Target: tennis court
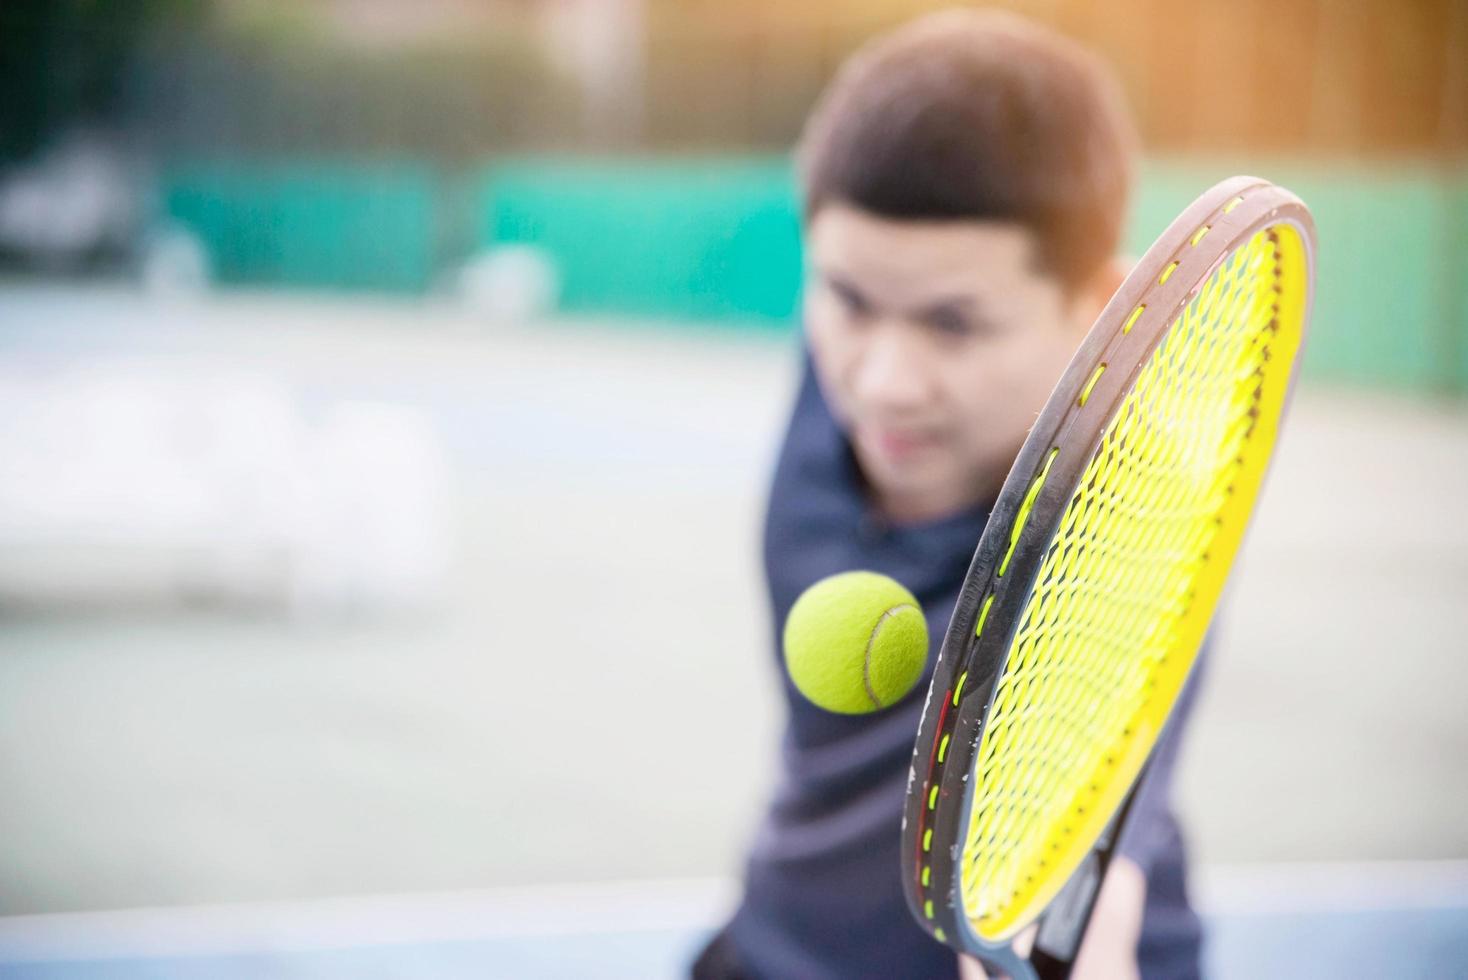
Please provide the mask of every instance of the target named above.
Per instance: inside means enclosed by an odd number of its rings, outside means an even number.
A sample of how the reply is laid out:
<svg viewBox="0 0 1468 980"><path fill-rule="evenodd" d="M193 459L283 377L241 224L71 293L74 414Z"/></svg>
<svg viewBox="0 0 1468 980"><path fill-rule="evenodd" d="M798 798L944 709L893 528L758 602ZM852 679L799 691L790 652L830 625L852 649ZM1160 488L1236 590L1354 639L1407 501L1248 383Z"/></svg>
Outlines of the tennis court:
<svg viewBox="0 0 1468 980"><path fill-rule="evenodd" d="M163 574L83 616L56 613L56 583L30 565L5 568L12 594L31 595L0 622L0 910L0 975L20 977L669 976L730 901L740 852L763 803L776 726L754 549L763 483L795 369L790 339L681 329L675 324L561 322L534 330L488 330L451 308L422 303L238 294L158 306L125 291L9 288L0 296L7 404L98 382L157 385L195 407L198 381L267 373L294 414L319 421L342 403L411 409L445 462L451 588L431 606L381 616L316 592L280 607L275 592L172 596ZM1449 976L1461 971L1468 920L1461 708L1468 526L1443 519L1468 476L1468 415L1452 404L1312 388L1299 398L1232 598L1181 778L1181 800L1203 869L1199 889L1211 922L1217 976L1325 976ZM661 771L642 760L666 730L697 727L705 737L660 747L668 766L709 775L696 793L659 798ZM645 691L636 678L654 670L689 695L672 701ZM547 804L596 815L586 824L542 819ZM1388 516L1379 501L1412 500ZM1342 601L1343 582L1365 600Z"/></svg>

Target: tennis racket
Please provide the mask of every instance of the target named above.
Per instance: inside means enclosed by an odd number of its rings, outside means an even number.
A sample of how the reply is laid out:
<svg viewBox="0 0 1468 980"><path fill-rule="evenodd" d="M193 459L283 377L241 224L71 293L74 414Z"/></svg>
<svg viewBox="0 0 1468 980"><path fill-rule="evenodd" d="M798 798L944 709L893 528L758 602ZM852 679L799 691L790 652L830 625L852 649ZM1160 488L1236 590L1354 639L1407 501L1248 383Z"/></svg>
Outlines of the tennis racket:
<svg viewBox="0 0 1468 980"><path fill-rule="evenodd" d="M1182 213L1152 246L1107 305L1070 364L1016 458L979 543L938 658L916 740L903 822L903 875L912 912L933 937L1015 979L1068 977L1141 774L1198 653L1255 502L1285 409L1309 313L1316 246L1313 222L1301 200L1264 180L1238 176L1213 187ZM1030 952L1016 939L1038 922Z"/></svg>

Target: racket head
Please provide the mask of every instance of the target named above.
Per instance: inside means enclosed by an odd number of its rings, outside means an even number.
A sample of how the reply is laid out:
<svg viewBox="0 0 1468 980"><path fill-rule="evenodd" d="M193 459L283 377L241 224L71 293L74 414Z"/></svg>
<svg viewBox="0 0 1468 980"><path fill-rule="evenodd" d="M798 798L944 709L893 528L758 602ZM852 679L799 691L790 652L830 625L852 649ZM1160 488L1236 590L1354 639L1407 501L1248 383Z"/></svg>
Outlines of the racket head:
<svg viewBox="0 0 1468 980"><path fill-rule="evenodd" d="M903 876L912 913L935 938L1017 976L1029 972L1013 942L1047 907L1083 862L1121 837L1114 826L1191 669L1253 508L1293 382L1310 307L1316 246L1313 221L1299 198L1259 178L1235 177L1206 191L1167 228L1113 296L1073 358L1021 450L989 518L942 644L916 739L903 822Z"/></svg>

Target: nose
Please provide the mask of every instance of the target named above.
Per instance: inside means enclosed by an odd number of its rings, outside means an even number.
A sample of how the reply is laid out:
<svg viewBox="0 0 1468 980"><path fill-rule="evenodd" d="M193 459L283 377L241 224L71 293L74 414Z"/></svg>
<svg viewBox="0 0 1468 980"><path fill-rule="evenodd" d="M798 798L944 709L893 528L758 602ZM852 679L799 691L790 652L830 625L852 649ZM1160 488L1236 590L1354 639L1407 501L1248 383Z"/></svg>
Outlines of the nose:
<svg viewBox="0 0 1468 980"><path fill-rule="evenodd" d="M916 413L922 409L931 392L930 366L919 340L905 324L891 320L872 325L868 341L856 363L852 388L857 397L868 409L894 416Z"/></svg>

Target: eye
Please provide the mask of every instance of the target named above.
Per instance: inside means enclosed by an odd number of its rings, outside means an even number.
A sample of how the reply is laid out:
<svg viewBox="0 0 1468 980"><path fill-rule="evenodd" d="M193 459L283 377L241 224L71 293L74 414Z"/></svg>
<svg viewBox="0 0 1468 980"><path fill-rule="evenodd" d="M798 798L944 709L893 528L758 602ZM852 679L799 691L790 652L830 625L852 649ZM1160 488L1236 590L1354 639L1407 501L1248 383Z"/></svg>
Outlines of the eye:
<svg viewBox="0 0 1468 980"><path fill-rule="evenodd" d="M924 315L923 322L932 329L944 335L957 338L970 336L977 332L971 318L961 310L954 307L938 307Z"/></svg>

